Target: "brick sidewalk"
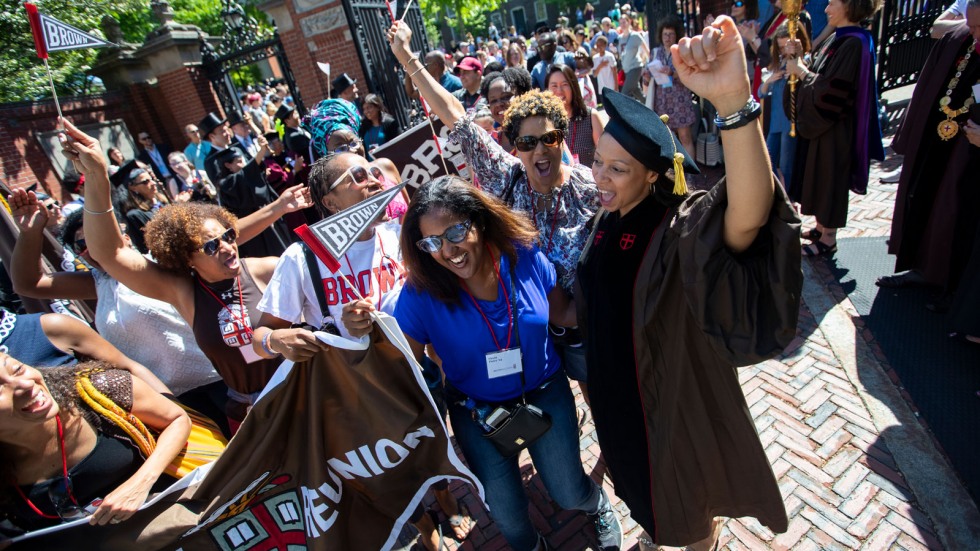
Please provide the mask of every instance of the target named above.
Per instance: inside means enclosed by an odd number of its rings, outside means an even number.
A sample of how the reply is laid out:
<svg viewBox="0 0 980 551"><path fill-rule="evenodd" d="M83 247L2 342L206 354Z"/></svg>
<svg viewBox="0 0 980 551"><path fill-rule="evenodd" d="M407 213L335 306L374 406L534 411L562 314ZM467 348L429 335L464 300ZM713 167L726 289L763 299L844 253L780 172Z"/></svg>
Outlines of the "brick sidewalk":
<svg viewBox="0 0 980 551"><path fill-rule="evenodd" d="M881 352L822 261L803 260L807 283L800 314L798 337L781 357L739 370L741 384L762 441L780 486L790 521L788 532L777 536L751 519L728 519L720 537L720 548L732 550L784 549L805 550L840 549L948 549L980 547L979 529L968 525L966 539L934 505L944 497L930 494L928 484L911 484L895 456L906 457L924 447L936 457L935 446L924 431L903 437L906 428L916 429L915 417L900 398L889 403L883 392L870 393L866 387L875 384L857 380L857 366L865 379L868 368L884 374ZM525 453L522 457L522 469L529 487L532 520L554 549L568 551L592 549L594 541L589 521L583 514L558 511L550 501ZM876 173L898 166L898 160L891 158L874 167L867 196L852 195L848 227L837 233L840 240L862 236L889 235L896 185L879 185ZM463 545L444 539L451 549L490 551L509 549L478 501L462 484L453 487L479 523ZM584 428L581 444L582 463L595 480L602 480L611 496L615 496L600 457L591 421ZM622 514L627 549L634 549L641 530L629 517L625 504L613 497L615 505ZM960 484L942 464L933 474L955 491ZM969 501L963 510L951 512L971 523L977 516L976 505ZM933 516L927 515L923 502L929 503ZM804 219L804 228L812 227L813 221ZM903 447L890 449L895 441ZM899 396L890 380L891 392ZM579 394L576 402L584 408Z"/></svg>

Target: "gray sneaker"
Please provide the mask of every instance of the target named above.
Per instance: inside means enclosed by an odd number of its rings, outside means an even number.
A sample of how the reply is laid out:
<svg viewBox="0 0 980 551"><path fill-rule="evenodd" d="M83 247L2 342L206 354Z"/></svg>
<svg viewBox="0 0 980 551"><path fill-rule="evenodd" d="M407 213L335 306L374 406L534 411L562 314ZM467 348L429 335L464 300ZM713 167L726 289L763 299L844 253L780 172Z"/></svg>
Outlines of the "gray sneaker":
<svg viewBox="0 0 980 551"><path fill-rule="evenodd" d="M604 490L600 489L601 493L598 511L590 516L593 520L600 549L604 551L619 551L623 544L623 537L622 528L617 514Z"/></svg>

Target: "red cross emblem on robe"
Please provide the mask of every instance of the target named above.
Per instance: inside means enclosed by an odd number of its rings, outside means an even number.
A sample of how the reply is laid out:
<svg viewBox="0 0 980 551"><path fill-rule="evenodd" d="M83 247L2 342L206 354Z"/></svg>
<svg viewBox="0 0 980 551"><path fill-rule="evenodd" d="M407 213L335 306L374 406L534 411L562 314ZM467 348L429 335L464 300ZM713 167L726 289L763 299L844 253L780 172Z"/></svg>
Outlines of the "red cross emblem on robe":
<svg viewBox="0 0 980 551"><path fill-rule="evenodd" d="M620 248L625 251L631 248L635 242L636 236L635 234L630 234L624 233L621 237L620 244Z"/></svg>

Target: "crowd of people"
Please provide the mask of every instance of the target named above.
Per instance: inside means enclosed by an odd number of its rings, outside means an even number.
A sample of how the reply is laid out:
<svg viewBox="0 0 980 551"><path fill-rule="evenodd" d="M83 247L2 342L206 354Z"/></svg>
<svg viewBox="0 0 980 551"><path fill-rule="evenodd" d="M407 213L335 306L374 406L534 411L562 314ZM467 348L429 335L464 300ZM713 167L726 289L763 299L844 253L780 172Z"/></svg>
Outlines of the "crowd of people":
<svg viewBox="0 0 980 551"><path fill-rule="evenodd" d="M283 359L304 362L327 348L317 330L357 340L372 331L375 311L396 317L469 466L484 486L492 518L512 549L549 549L529 515L518 460L485 437L518 403L549 419L549 429L525 446L551 497L562 508L590 514L601 549L620 549L623 537L619 514L579 460L579 426L570 380L579 386L590 409L614 489L642 529L641 549L664 545L713 549L724 517L752 516L777 533L787 530L786 510L733 369L774 357L794 338L802 284L801 257L834 254L851 192L866 191L870 161L882 155L871 35L860 25L879 8L875 0L829 0L819 14L801 15L800 33L792 37L779 1L735 0L707 19L704 32L688 38L679 19L658 21L650 38L642 16L626 3L599 20L591 4L576 12L577 25L540 26L531 39L490 27L488 40L469 39L452 52L415 52L409 26L395 21L386 34L410 98L422 98L460 148L473 177L441 176L397 197L331 269L290 231L370 199L398 183L401 169L376 151L403 131L378 94L361 95L355 79L344 73L332 80L330 95L301 117L283 85L255 87L241 98L242 111L185 122L186 148L174 152L142 130L137 158L128 159L63 120L62 147L81 177L64 179L64 207L45 193L16 189L8 199L19 234L9 269L15 291L28 298L96 301L94 329L63 314L27 315L4 309L0 329L0 453L10 486L0 493L0 531L31 530L88 514L96 524L121 523L163 484L197 414L212 419L225 437L233 435ZM934 53L937 83L953 71L964 82L917 92L895 146L908 150L892 245L905 272L878 283L893 286L955 278L966 304L976 303L977 246L970 261L931 260L927 239L967 239L978 229L937 217L962 190L957 184L977 157L977 124L955 120L970 112L969 86L976 82L980 0L968 0L963 10L967 23L941 39L960 54ZM692 155L701 113L711 113L724 148L725 178L708 191L689 191L685 180L700 170ZM475 523L443 482L432 489L456 539L464 539ZM954 138L949 161L916 157L918 137L939 123L942 142L922 139L933 149ZM65 250L60 272L42 270L44 232L58 231ZM440 548L434 517L420 508L411 515L425 549ZM938 172L951 182L922 204L922 180ZM92 401L129 414L135 422L120 423ZM962 313L968 335L980 335L975 313ZM799 213L815 216L816 226L801 233ZM934 103L963 110L933 113Z"/></svg>

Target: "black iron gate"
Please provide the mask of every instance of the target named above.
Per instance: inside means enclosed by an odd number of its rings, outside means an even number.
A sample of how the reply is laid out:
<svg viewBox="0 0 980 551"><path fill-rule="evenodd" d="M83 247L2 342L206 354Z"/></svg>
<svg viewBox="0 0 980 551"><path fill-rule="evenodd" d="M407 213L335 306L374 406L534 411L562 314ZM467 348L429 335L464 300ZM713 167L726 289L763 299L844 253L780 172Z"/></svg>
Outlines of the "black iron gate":
<svg viewBox="0 0 980 551"><path fill-rule="evenodd" d="M878 47L878 82L880 92L915 83L933 45L934 40L930 38L930 30L933 22L949 5L950 1L938 2L931 0L886 0L874 23L873 34L876 38Z"/></svg>
<svg viewBox="0 0 980 551"><path fill-rule="evenodd" d="M231 72L266 59L275 58L298 111L303 115L306 111L277 30L270 33L240 33L224 40L217 51L206 39L201 38L202 65L226 114L235 111L239 113L243 112L238 89L231 77Z"/></svg>
<svg viewBox="0 0 980 551"><path fill-rule="evenodd" d="M345 0L343 4L360 60L368 89L379 95L403 129L421 120L418 112L405 93L403 83L404 79L403 70L391 51L385 35L391 24L391 19L386 2L382 0ZM418 2L412 2L404 21L409 24L413 32L411 48L422 57L430 48L425 32L424 20ZM396 18L401 18L407 1L390 2Z"/></svg>

